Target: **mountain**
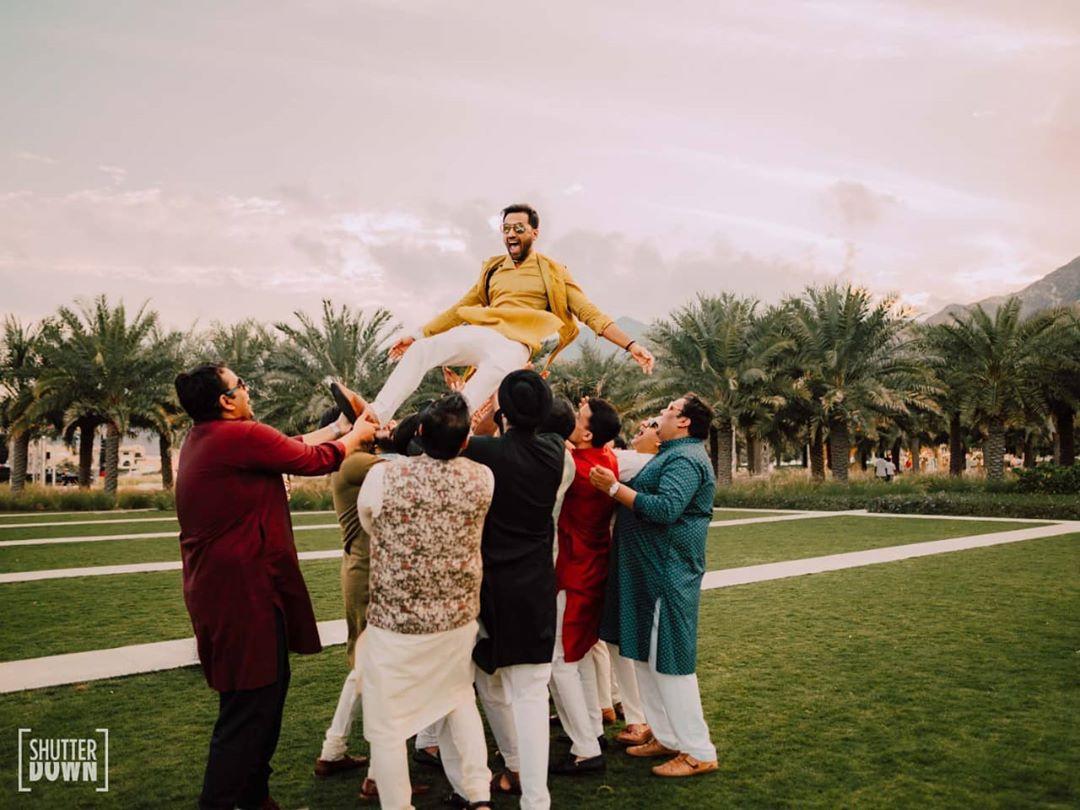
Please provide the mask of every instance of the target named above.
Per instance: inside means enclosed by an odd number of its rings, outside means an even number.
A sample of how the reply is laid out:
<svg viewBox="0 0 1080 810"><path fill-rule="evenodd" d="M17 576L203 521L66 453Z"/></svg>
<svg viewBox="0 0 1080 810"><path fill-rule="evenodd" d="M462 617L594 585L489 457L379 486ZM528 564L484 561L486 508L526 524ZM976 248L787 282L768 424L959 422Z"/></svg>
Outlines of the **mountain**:
<svg viewBox="0 0 1080 810"><path fill-rule="evenodd" d="M1074 305L1080 302L1080 256L1070 262L1029 285L1013 295L1021 299L1021 313L1025 316L1038 311L1052 307ZM949 322L953 315L961 316L978 305L989 311L995 310L1011 296L1006 295L987 298L971 305L952 304L928 318L926 322L932 324Z"/></svg>
<svg viewBox="0 0 1080 810"><path fill-rule="evenodd" d="M582 344L590 343L598 347L603 353L608 354L620 350L615 345L604 339L598 337L590 330L582 325L579 336L563 351L559 355L559 360L575 360L580 356ZM642 341L649 326L633 318L627 317L620 317L615 320L615 324L634 340Z"/></svg>

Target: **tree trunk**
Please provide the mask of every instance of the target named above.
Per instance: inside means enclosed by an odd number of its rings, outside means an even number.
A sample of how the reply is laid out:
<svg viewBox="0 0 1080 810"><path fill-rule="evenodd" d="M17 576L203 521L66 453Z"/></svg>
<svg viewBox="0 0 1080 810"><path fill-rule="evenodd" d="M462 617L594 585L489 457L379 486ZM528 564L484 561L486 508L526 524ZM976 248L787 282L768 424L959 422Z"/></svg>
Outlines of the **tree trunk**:
<svg viewBox="0 0 1080 810"><path fill-rule="evenodd" d="M718 445L717 430L714 424L709 426L709 454L712 467L715 475L718 473Z"/></svg>
<svg viewBox="0 0 1080 810"><path fill-rule="evenodd" d="M87 419L82 419L79 423L79 457L78 484L80 488L85 489L92 487L93 447L96 428L93 422Z"/></svg>
<svg viewBox="0 0 1080 810"><path fill-rule="evenodd" d="M807 444L803 444L801 451L801 465L803 469L809 469L809 448Z"/></svg>
<svg viewBox="0 0 1080 810"><path fill-rule="evenodd" d="M954 413L950 417L949 429L950 475L955 477L963 475L966 465L966 455L963 442L961 421L958 413Z"/></svg>
<svg viewBox="0 0 1080 810"><path fill-rule="evenodd" d="M909 438L908 448L911 456L911 473L916 474L921 473L921 439L917 436Z"/></svg>
<svg viewBox="0 0 1080 810"><path fill-rule="evenodd" d="M822 481L825 479L824 448L824 443L822 435L822 428L819 426L811 430L811 437L809 453L809 457L811 472L811 476L813 480Z"/></svg>
<svg viewBox="0 0 1080 810"><path fill-rule="evenodd" d="M845 482L848 480L850 452L850 441L847 422L837 419L829 421L830 466L834 479Z"/></svg>
<svg viewBox="0 0 1080 810"><path fill-rule="evenodd" d="M16 435L13 442L11 480L11 493L21 492L25 487L27 475L29 443L31 439L29 431L24 431Z"/></svg>
<svg viewBox="0 0 1080 810"><path fill-rule="evenodd" d="M1034 440L1029 436L1024 436L1022 441L1023 459L1023 468L1030 469L1037 467L1037 452Z"/></svg>
<svg viewBox="0 0 1080 810"><path fill-rule="evenodd" d="M764 471L764 454L763 442L761 438L754 434L747 432L746 438L747 452L747 461L748 471L751 476L756 476L761 475Z"/></svg>
<svg viewBox="0 0 1080 810"><path fill-rule="evenodd" d="M119 427L113 422L109 422L106 429L105 446L105 492L110 495L116 495L118 483L118 465L120 434Z"/></svg>
<svg viewBox="0 0 1080 810"><path fill-rule="evenodd" d="M989 421L987 438L983 445L984 461L987 480L1003 480L1004 473L1005 430L1003 420L995 418Z"/></svg>
<svg viewBox="0 0 1080 810"><path fill-rule="evenodd" d="M865 472L868 467L868 458L869 454L867 444L863 442L858 443L857 455L859 466L861 471Z"/></svg>
<svg viewBox="0 0 1080 810"><path fill-rule="evenodd" d="M733 447L733 434L730 424L724 428L716 431L717 457L718 462L716 472L718 486L728 487L732 485L733 475L732 465Z"/></svg>
<svg viewBox="0 0 1080 810"><path fill-rule="evenodd" d="M159 452L161 460L161 472L162 486L164 490L171 490L173 487L173 476L171 450L172 443L170 437L163 433L159 435Z"/></svg>
<svg viewBox="0 0 1080 810"><path fill-rule="evenodd" d="M1054 452L1054 463L1059 466L1072 466L1075 462L1075 411L1067 406L1061 405L1054 408L1053 421L1055 429Z"/></svg>

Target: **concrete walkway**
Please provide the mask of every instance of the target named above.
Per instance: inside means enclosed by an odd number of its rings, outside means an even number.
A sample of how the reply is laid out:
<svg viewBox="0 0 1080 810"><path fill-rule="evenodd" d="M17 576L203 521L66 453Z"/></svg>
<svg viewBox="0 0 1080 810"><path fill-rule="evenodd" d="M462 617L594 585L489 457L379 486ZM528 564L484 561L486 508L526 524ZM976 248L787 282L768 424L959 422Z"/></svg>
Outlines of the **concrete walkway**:
<svg viewBox="0 0 1080 810"><path fill-rule="evenodd" d="M815 511L789 512L781 515L723 520L710 521L709 527L726 527L788 521L806 519L835 517L851 515L865 515L865 511L855 510L851 511Z"/></svg>
<svg viewBox="0 0 1080 810"><path fill-rule="evenodd" d="M4 693L151 672L196 664L194 638L177 640L0 663L0 693ZM1039 527L906 545L708 572L702 582L702 591L811 574L860 567L937 554L1080 532L1080 521L1069 521ZM324 646L345 642L345 621L319 622L319 629Z"/></svg>

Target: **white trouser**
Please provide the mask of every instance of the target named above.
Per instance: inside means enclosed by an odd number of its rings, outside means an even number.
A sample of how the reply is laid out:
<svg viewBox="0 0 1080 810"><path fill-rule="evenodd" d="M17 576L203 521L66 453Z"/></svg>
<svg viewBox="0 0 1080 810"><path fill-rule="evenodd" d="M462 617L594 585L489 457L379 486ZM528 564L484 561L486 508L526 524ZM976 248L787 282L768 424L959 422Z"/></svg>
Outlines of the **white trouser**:
<svg viewBox="0 0 1080 810"><path fill-rule="evenodd" d="M551 677L551 664L522 664L499 668L492 676L476 668L476 686L491 730L508 769L519 773L522 791L520 807L526 810L549 810L551 803L547 783L550 737L547 687Z"/></svg>
<svg viewBox="0 0 1080 810"><path fill-rule="evenodd" d="M474 699L454 710L451 714L428 727L421 734L437 730L437 735L431 745L438 745L443 768L454 792L472 802L489 800L492 775L487 766L487 749L482 720Z"/></svg>
<svg viewBox="0 0 1080 810"><path fill-rule="evenodd" d="M618 645L605 642L608 648L614 677L619 686L620 695L625 721L628 725L637 724L645 724L646 720L638 685L634 660L621 656Z"/></svg>
<svg viewBox="0 0 1080 810"><path fill-rule="evenodd" d="M599 756L601 752L598 739L604 733L596 682L595 667L592 661L591 651L578 661L570 663L565 660L562 629L566 603L566 591L562 590L557 593L556 633L551 678L549 686L561 724L571 740L571 752L575 757L589 758Z"/></svg>
<svg viewBox="0 0 1080 810"><path fill-rule="evenodd" d="M445 717L428 726L421 730L415 737L415 749L419 751L423 749L439 746L439 739L445 723Z"/></svg>
<svg viewBox="0 0 1080 810"><path fill-rule="evenodd" d="M599 640L590 651L589 656L593 662L597 687L597 693L600 705L604 709L613 708L618 699L617 688L611 666L610 656L605 642Z"/></svg>
<svg viewBox="0 0 1080 810"><path fill-rule="evenodd" d="M329 761L339 760L345 755L354 720L360 705L360 693L358 689L358 677L356 669L350 669L345 681L330 725L326 732L320 758Z"/></svg>
<svg viewBox="0 0 1080 810"><path fill-rule="evenodd" d="M657 600L651 632L648 663L635 661L635 670L647 721L655 738L665 747L687 754L701 761L711 761L717 758L716 750L711 741L704 718L696 675L670 675L658 673L656 669L657 643L660 608L660 600Z"/></svg>
<svg viewBox="0 0 1080 810"><path fill-rule="evenodd" d="M472 412L484 403L497 389L503 378L510 372L523 367L529 359L529 351L526 346L503 336L493 328L462 324L442 333L415 341L407 350L390 375L371 407L381 421L386 422L393 418L401 404L416 390L427 371L436 367L448 365L460 366L471 365L476 367L476 372L463 388L462 393Z"/></svg>

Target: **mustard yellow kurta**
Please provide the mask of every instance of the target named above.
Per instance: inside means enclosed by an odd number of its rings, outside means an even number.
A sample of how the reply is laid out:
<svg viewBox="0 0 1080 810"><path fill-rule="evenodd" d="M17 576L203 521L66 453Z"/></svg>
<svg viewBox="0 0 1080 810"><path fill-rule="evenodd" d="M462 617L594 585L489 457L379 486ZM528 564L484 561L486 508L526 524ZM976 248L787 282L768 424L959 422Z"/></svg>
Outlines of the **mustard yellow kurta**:
<svg viewBox="0 0 1080 810"><path fill-rule="evenodd" d="M592 304L565 268L534 251L517 267L508 255L490 259L484 263L480 279L458 302L424 326L423 334L428 337L462 324L470 324L491 327L508 338L526 345L532 354L536 354L545 338L560 333L560 347L569 342L578 331L572 322L575 317L599 335L613 320Z"/></svg>

